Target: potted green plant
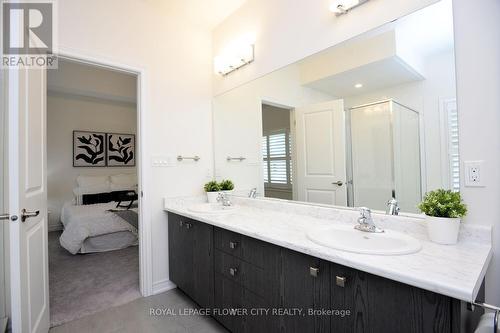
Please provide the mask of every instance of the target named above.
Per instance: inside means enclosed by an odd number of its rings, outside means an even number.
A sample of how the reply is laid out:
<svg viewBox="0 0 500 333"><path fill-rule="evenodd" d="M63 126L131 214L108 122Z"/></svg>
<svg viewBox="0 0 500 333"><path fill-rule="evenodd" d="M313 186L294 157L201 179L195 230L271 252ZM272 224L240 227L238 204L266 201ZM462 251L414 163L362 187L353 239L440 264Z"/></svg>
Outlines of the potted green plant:
<svg viewBox="0 0 500 333"><path fill-rule="evenodd" d="M427 227L429 236L432 241L441 244L456 244L458 240L458 236L461 218L465 216L467 212L467 208L461 199L460 193L442 189L439 189L426 193L422 201L417 207L426 215Z"/></svg>
<svg viewBox="0 0 500 333"><path fill-rule="evenodd" d="M215 203L217 202L217 198L220 191L220 185L214 180L208 182L204 185L204 189L207 195L208 202L211 203Z"/></svg>
<svg viewBox="0 0 500 333"><path fill-rule="evenodd" d="M234 185L232 181L228 179L227 180L223 180L219 183L220 189L223 192L232 192L234 189Z"/></svg>

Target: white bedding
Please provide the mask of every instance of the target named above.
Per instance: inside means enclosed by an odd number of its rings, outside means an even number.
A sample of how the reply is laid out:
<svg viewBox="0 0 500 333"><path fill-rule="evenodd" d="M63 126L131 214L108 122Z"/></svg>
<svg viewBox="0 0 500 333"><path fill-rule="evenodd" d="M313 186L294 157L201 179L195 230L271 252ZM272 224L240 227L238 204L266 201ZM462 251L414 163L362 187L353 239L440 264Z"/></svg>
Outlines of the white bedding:
<svg viewBox="0 0 500 333"><path fill-rule="evenodd" d="M116 233L131 232L137 237L137 229L117 215L107 210L116 208L116 202L88 205L75 205L68 201L63 207L61 214L61 221L64 226L64 231L60 238L60 244L71 253L75 254L85 249L84 242L90 238ZM137 208L131 210L137 211Z"/></svg>

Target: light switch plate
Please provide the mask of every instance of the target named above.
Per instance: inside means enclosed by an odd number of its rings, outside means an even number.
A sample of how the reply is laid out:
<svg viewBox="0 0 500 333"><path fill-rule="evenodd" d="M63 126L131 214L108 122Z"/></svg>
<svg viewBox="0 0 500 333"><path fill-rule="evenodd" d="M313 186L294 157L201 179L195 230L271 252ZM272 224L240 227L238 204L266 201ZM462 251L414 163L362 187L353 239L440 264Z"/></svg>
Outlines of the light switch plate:
<svg viewBox="0 0 500 333"><path fill-rule="evenodd" d="M175 157L171 156L153 156L152 159L152 166L155 167L173 167L177 165L177 161L176 161Z"/></svg>
<svg viewBox="0 0 500 333"><path fill-rule="evenodd" d="M465 187L485 187L485 178L484 161L464 161Z"/></svg>

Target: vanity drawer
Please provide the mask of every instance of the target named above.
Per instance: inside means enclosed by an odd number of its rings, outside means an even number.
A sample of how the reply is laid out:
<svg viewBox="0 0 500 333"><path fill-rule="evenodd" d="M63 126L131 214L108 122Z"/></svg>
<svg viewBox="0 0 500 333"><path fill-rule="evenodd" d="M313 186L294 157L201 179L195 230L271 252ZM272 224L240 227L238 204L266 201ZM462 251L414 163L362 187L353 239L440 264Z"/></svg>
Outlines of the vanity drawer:
<svg viewBox="0 0 500 333"><path fill-rule="evenodd" d="M261 294L265 290L264 285L264 269L253 265L233 256L227 254L219 250L216 250L215 255L215 272L229 280L234 282L247 289L261 296L267 296Z"/></svg>
<svg viewBox="0 0 500 333"><path fill-rule="evenodd" d="M236 257L263 268L264 265L266 252L271 245L268 244L250 237L235 233L224 229L216 228L215 231L215 248Z"/></svg>

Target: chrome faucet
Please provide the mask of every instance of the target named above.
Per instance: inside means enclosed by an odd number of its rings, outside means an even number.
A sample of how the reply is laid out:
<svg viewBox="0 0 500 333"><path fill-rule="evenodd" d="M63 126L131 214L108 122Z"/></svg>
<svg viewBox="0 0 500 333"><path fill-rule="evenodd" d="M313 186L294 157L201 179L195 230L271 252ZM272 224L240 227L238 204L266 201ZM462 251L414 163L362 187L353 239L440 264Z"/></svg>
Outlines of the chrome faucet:
<svg viewBox="0 0 500 333"><path fill-rule="evenodd" d="M222 203L222 206L228 207L232 205L231 201L229 199L226 194L227 193L221 192L218 194L217 201Z"/></svg>
<svg viewBox="0 0 500 333"><path fill-rule="evenodd" d="M256 198L257 194L257 188L252 188L250 191L249 195L247 196L250 198Z"/></svg>
<svg viewBox="0 0 500 333"><path fill-rule="evenodd" d="M398 202L395 198L391 198L387 203L388 208L387 209L386 213L389 215L398 215L400 210L400 207L398 206Z"/></svg>
<svg viewBox="0 0 500 333"><path fill-rule="evenodd" d="M365 207L360 207L359 209L360 213L360 217L357 220L359 224L354 227L357 230L365 232L376 233L381 233L385 231L379 228L375 225L371 215L371 211L369 208Z"/></svg>

